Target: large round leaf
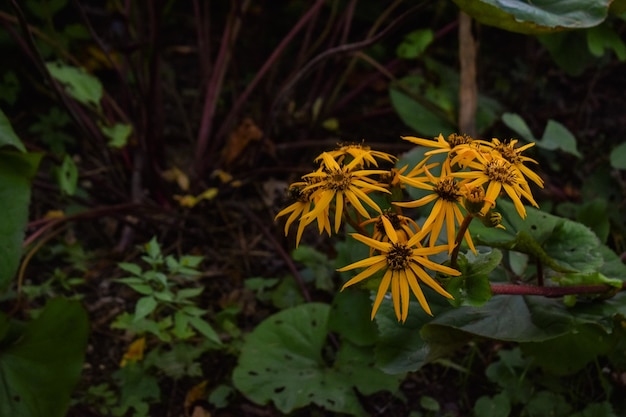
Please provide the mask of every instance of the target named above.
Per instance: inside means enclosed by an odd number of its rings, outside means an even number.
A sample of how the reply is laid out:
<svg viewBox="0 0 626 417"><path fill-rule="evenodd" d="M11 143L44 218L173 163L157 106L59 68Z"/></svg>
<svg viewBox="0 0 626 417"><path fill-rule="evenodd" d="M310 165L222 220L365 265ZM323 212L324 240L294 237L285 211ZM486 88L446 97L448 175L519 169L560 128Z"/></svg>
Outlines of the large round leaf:
<svg viewBox="0 0 626 417"><path fill-rule="evenodd" d="M560 272L594 272L603 265L604 261L601 251L601 243L592 230L583 224L542 212L533 208L527 208L527 219L521 219L516 212L512 203L505 201L499 201L496 208L503 213L503 224L506 229L488 228L476 221L471 224L470 229L477 243L502 249L512 250L530 255L537 259L546 266Z"/></svg>
<svg viewBox="0 0 626 417"><path fill-rule="evenodd" d="M333 411L359 416L365 414L355 393L355 389L366 395L383 390L396 390L401 377L387 375L373 366L373 348L366 346L359 347L348 342L342 342L331 365L323 353L327 337L327 324L330 308L327 304L311 303L284 310L266 319L248 336L242 350L238 366L234 369L233 380L235 386L253 401L259 404L268 404L271 400L281 412L286 413L312 403Z"/></svg>
<svg viewBox="0 0 626 417"><path fill-rule="evenodd" d="M453 0L457 5L465 12L481 23L510 31L530 34L553 32L568 29L576 29L587 28L599 25L606 19L611 0L535 0L531 2L516 0Z"/></svg>

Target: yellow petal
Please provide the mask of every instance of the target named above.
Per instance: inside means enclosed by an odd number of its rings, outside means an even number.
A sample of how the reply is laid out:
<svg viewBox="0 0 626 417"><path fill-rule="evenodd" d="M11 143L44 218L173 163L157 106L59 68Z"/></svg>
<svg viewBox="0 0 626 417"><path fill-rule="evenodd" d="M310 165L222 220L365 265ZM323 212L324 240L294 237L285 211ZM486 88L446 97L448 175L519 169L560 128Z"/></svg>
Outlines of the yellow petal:
<svg viewBox="0 0 626 417"><path fill-rule="evenodd" d="M393 243L397 243L398 241L398 236L393 226L390 221L385 215L381 215L380 218L383 224L385 231L385 232L389 238Z"/></svg>
<svg viewBox="0 0 626 417"><path fill-rule="evenodd" d="M393 273L396 271L392 271L391 289L394 308L395 313L398 321L401 321L402 316L401 315L401 297L398 273Z"/></svg>
<svg viewBox="0 0 626 417"><path fill-rule="evenodd" d="M343 285L342 290L349 286L353 285L369 277L381 269L386 266L386 261L381 261L371 266L365 270L358 274Z"/></svg>
<svg viewBox="0 0 626 417"><path fill-rule="evenodd" d="M412 274L408 274L407 279L412 291L415 295L420 305L426 313L432 316L432 312L422 291L417 280L416 276Z"/></svg>
<svg viewBox="0 0 626 417"><path fill-rule="evenodd" d="M383 255L376 255L353 263L343 267L336 270L342 272L358 268L368 267L378 262L384 261L387 258Z"/></svg>
<svg viewBox="0 0 626 417"><path fill-rule="evenodd" d="M391 270L387 270L384 275L379 286L377 294L372 308L371 319L373 320L378 309L383 299L386 294L390 284L391 280L392 272Z"/></svg>

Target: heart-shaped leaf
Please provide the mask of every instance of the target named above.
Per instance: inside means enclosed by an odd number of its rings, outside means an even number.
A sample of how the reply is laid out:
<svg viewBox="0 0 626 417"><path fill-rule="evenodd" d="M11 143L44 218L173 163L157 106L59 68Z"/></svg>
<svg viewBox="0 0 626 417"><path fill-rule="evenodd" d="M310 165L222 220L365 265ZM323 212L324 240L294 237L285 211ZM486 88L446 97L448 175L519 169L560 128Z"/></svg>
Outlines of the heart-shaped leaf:
<svg viewBox="0 0 626 417"><path fill-rule="evenodd" d="M281 412L287 413L312 403L331 411L360 416L366 415L355 393L355 389L366 395L383 390L396 390L401 377L388 375L374 367L372 347L364 346L360 347L345 341L340 344L333 363L323 355L327 337L327 324L330 308L327 304L309 303L286 309L266 319L248 336L242 349L238 364L233 373L233 384L250 399L259 404L268 404L271 400Z"/></svg>

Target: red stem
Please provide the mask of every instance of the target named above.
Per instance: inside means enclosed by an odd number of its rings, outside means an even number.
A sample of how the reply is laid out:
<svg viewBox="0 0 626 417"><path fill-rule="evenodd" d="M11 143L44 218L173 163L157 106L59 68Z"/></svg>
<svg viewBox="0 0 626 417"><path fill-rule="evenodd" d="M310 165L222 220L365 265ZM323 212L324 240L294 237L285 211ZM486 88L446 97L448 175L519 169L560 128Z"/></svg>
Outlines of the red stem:
<svg viewBox="0 0 626 417"><path fill-rule="evenodd" d="M196 145L195 160L195 167L196 175L200 176L205 168L205 153L209 146L209 141L214 119L214 115L226 70L231 53L234 38L236 35L240 18L240 14L237 9L238 2L233 2L231 10L223 32L222 40L216 61L213 67L213 71L207 86L201 122ZM245 2L241 9L246 9L248 2Z"/></svg>
<svg viewBox="0 0 626 417"><path fill-rule="evenodd" d="M515 295L539 295L549 297L557 297L567 295L598 293L604 293L613 290L622 290L626 288L626 283L624 283L621 289L611 286L603 284L556 287L543 287L527 285L505 284L490 284L492 294L496 295L500 294Z"/></svg>
<svg viewBox="0 0 626 417"><path fill-rule="evenodd" d="M317 14L319 8L324 5L325 0L318 0L294 26L291 31L287 34L269 57L241 95L237 99L218 131L216 135L217 138L222 138L231 127L234 118L238 115L240 110L244 103L246 103L249 96L265 74L275 63L278 58L295 36L304 26L309 20ZM203 155L197 155L197 157L203 157Z"/></svg>

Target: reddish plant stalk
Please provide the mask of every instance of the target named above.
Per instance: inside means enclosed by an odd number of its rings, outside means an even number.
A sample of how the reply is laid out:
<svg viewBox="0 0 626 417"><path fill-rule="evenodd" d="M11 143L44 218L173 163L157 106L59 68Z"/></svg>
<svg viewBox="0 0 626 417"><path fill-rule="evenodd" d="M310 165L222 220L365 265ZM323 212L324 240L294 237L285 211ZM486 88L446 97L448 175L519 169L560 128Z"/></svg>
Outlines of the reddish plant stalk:
<svg viewBox="0 0 626 417"><path fill-rule="evenodd" d="M537 295L549 297L557 297L567 295L602 293L608 292L612 290L619 291L626 289L626 283L619 288L604 284L555 287L509 284L490 284L492 294L497 295L507 294L508 295Z"/></svg>
<svg viewBox="0 0 626 417"><path fill-rule="evenodd" d="M238 2L234 2L225 26L219 51L206 90L204 105L196 146L195 159L194 167L196 175L200 176L204 172L205 168L206 151L209 147L209 141L213 123L215 111L226 71L231 55L233 45L241 24L241 11L246 10L250 2L246 0L238 11Z"/></svg>
<svg viewBox="0 0 626 417"><path fill-rule="evenodd" d="M291 30L274 50L241 95L237 99L232 108L221 125L215 136L217 139L222 138L226 135L227 130L230 129L235 117L238 115L241 108L257 85L270 68L274 65L279 56L283 53L287 45L292 41L295 36L311 18L315 16L320 8L324 5L325 0L318 0L294 26ZM217 145L217 141L213 141L211 150L214 151ZM203 157L203 155L197 154L196 157Z"/></svg>

